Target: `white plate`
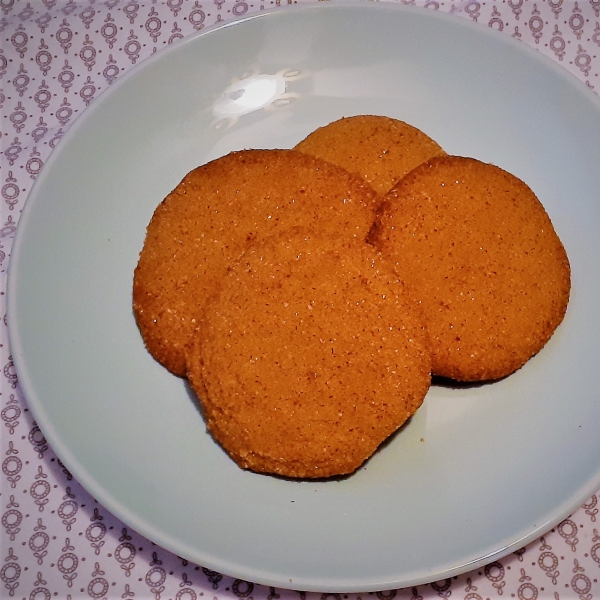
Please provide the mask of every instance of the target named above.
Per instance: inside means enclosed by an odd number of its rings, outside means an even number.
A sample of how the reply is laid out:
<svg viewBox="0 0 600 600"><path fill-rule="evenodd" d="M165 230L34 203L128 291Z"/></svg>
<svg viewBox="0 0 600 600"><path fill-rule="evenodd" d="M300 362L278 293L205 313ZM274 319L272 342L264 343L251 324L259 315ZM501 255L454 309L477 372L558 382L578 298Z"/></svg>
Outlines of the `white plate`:
<svg viewBox="0 0 600 600"><path fill-rule="evenodd" d="M9 323L13 356L26 397L51 445L75 476L103 505L140 533L181 556L215 570L265 584L314 591L362 591L394 588L445 578L497 559L547 531L600 487L600 372L598 368L600 329L600 101L569 74L529 48L487 28L454 17L392 5L329 3L265 14L192 37L144 62L94 103L69 131L38 179L21 217L10 268ZM316 127L347 114L376 113L403 119L427 132L449 152L493 162L524 179L540 196L568 250L573 270L573 293L567 317L546 348L515 375L492 385L459 389L433 387L416 417L357 474L337 482L293 482L241 471L213 442L184 382L168 374L146 354L131 312L132 275L153 209L190 168L238 148L290 147Z"/></svg>

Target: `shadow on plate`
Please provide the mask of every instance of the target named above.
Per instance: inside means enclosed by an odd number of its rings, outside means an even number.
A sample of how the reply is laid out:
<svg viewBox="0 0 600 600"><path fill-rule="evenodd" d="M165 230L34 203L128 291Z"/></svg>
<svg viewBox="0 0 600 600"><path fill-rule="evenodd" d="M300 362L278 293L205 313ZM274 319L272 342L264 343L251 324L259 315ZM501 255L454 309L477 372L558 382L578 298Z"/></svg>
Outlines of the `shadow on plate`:
<svg viewBox="0 0 600 600"><path fill-rule="evenodd" d="M493 384L506 378L492 379L483 381L465 382L454 380L453 379L440 376L433 375L431 381L431 385L451 389L467 389L483 387Z"/></svg>

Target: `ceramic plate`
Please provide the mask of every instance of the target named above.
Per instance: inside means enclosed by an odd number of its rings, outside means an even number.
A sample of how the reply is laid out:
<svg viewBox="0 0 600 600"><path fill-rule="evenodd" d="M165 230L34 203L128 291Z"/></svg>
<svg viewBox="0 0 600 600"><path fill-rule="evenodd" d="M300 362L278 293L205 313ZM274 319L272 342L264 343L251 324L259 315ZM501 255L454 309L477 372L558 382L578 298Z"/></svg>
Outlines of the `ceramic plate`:
<svg viewBox="0 0 600 600"><path fill-rule="evenodd" d="M52 447L90 493L127 524L160 545L200 565L247 580L294 589L335 592L388 589L442 579L487 563L521 547L555 525L600 487L600 309L600 102L591 91L538 53L504 35L455 17L394 4L323 4L263 14L189 38L145 61L97 100L71 128L37 180L21 218L10 265L9 324L13 356L27 400ZM339 481L295 482L241 471L213 441L185 383L169 374L146 353L131 312L132 275L150 217L159 202L191 168L236 149L290 147L314 129L340 117L360 113L389 115L421 128L449 151L496 164L524 179L543 201L570 256L574 288L566 319L545 349L520 371L496 384L461 388L433 387L413 420L353 476Z"/></svg>

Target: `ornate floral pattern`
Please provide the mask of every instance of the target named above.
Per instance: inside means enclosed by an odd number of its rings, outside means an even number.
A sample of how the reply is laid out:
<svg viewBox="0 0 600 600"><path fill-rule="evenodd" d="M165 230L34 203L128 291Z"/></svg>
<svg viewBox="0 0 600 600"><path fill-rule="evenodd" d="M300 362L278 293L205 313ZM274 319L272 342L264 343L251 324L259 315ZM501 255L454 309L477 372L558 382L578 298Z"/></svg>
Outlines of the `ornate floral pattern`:
<svg viewBox="0 0 600 600"><path fill-rule="evenodd" d="M508 557L462 576L411 588L367 594L319 594L279 590L228 577L174 556L128 529L84 491L52 452L21 395L8 344L5 316L0 337L0 468L0 598L39 600L89 598L177 600L240 598L268 600L314 598L340 600L377 596L378 600L444 598L479 600L501 597L529 600L545 598L590 600L600 595L600 536L598 524L598 495L592 496L580 509L545 536ZM18 216L32 185L51 152L77 116L126 71L151 54L193 32L246 13L314 0L0 0L0 312L5 314L6 268ZM390 0L427 9L445 11L503 32L528 44L550 57L593 89L600 85L600 0L518 0L478 1Z"/></svg>

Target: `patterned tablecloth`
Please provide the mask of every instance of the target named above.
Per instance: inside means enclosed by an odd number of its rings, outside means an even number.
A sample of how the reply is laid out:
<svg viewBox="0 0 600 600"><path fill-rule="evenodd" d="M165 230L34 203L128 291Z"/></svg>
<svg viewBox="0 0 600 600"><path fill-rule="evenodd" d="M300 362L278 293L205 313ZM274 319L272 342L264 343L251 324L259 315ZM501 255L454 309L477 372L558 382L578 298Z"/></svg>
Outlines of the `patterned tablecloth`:
<svg viewBox="0 0 600 600"><path fill-rule="evenodd" d="M35 600L89 598L179 600L242 598L266 600L328 596L270 588L225 576L179 558L138 535L100 506L73 478L52 451L28 409L20 390L8 343L5 317L0 327L0 358L3 374L0 378L0 518L0 597ZM99 94L140 61L186 35L231 18L272 7L287 11L306 0L49 0L0 0L0 313L5 314L6 273L15 229L28 193L38 173L73 121ZM598 523L598 495L594 495L576 512L541 539L499 561L465 575L412 588L365 594L328 594L340 600L375 595L382 600L397 597L415 600L434 597L476 600L502 597L529 600L541 598L590 600L600 596L600 527ZM600 89L600 0L539 0L465 1L401 0L425 10L440 10L492 27L541 51L593 89Z"/></svg>

